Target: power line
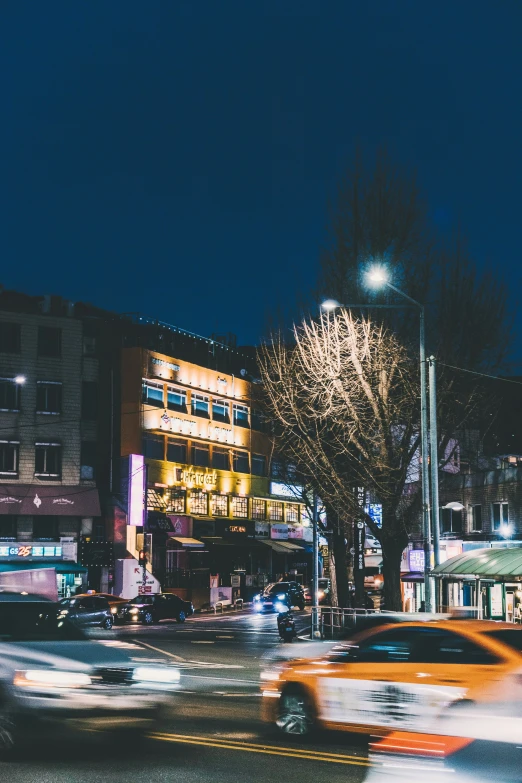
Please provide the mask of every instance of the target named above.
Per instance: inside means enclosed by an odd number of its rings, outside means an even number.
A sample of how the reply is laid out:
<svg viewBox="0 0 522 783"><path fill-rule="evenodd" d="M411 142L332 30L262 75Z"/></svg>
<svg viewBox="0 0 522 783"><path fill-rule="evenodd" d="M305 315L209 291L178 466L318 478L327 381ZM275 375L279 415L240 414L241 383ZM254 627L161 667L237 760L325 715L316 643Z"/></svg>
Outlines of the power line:
<svg viewBox="0 0 522 783"><path fill-rule="evenodd" d="M522 386L522 381L517 381L513 379L493 375L471 370L451 365L441 361L438 361L439 366L444 366L451 369L481 377L497 380Z"/></svg>

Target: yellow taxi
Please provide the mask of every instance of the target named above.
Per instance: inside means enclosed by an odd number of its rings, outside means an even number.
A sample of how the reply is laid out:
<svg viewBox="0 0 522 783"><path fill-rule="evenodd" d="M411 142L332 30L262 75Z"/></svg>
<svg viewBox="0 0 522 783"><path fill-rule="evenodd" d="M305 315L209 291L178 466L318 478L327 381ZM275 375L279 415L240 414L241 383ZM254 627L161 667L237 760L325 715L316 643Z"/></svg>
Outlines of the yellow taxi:
<svg viewBox="0 0 522 783"><path fill-rule="evenodd" d="M338 645L324 657L317 660L296 660L262 673L262 718L276 724L282 732L290 734L308 734L314 727L382 735L392 730L425 731L442 710L453 702L464 700L479 701L494 701L501 681L505 684L513 676L519 678L522 671L522 627L490 621L444 619L383 625L357 633L346 643Z"/></svg>

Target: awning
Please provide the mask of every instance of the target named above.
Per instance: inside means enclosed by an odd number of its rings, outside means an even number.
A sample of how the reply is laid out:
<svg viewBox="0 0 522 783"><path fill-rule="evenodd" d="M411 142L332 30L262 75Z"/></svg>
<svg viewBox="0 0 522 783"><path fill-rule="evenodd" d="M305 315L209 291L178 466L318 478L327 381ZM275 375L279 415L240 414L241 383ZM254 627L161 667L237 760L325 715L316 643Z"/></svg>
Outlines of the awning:
<svg viewBox="0 0 522 783"><path fill-rule="evenodd" d="M29 515L97 517L101 515L98 492L96 488L77 485L68 486L60 485L46 485L0 484L0 514L8 515Z"/></svg>
<svg viewBox="0 0 522 783"><path fill-rule="evenodd" d="M300 546L286 541L264 540L259 540L259 543L263 544L270 547L275 552L279 554L290 554L297 551L301 551L304 549Z"/></svg>
<svg viewBox="0 0 522 783"><path fill-rule="evenodd" d="M32 561L30 562L13 562L0 564L0 573L5 572L14 572L32 570L36 570L52 568L59 574L84 573L88 572L87 567L81 565L73 562L50 562L48 563Z"/></svg>
<svg viewBox="0 0 522 783"><path fill-rule="evenodd" d="M401 572L401 582L420 582L418 583L424 582L424 574L419 572Z"/></svg>
<svg viewBox="0 0 522 783"><path fill-rule="evenodd" d="M205 546L204 542L198 540L193 538L187 537L183 537L169 536L169 541L175 541L179 543L182 547L191 548L196 548Z"/></svg>
<svg viewBox="0 0 522 783"><path fill-rule="evenodd" d="M522 577L522 547L504 548L503 549L491 548L469 551L451 558L431 570L432 576L446 576L460 578L480 578L501 579Z"/></svg>

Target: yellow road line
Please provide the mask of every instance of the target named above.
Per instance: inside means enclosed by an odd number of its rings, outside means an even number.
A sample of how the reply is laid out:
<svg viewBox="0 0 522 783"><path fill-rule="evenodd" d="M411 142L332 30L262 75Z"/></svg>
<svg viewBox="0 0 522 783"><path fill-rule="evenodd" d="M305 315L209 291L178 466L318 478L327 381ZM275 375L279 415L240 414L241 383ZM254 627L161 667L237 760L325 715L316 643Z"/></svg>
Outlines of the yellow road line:
<svg viewBox="0 0 522 783"><path fill-rule="evenodd" d="M310 760L359 766L370 766L370 762L365 759L353 756L315 751L309 751L290 748L284 748L248 743L199 737L195 738L188 735L180 735L156 733L148 735L154 739L171 742L242 751Z"/></svg>

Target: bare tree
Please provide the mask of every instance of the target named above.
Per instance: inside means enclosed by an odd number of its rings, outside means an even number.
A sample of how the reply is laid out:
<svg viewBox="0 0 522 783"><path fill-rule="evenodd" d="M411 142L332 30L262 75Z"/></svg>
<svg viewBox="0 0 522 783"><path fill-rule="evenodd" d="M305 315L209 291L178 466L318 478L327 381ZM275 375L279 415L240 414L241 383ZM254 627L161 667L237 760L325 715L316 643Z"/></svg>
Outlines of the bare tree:
<svg viewBox="0 0 522 783"><path fill-rule="evenodd" d="M267 410L274 424L278 449L310 475L325 503L334 510L343 523L350 519L363 519L382 545L386 605L390 608L400 609L400 558L407 543L412 517L411 500L404 490L418 446L418 372L405 347L382 325L363 318L357 319L346 309L333 316L324 315L318 320L306 320L294 329L293 342L289 346L280 336L261 348L259 357ZM356 487L362 487L381 502L383 507L382 527L378 528L360 505L357 496Z"/></svg>

